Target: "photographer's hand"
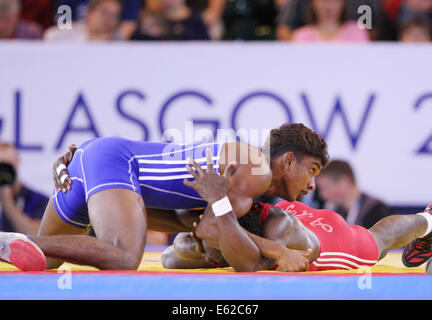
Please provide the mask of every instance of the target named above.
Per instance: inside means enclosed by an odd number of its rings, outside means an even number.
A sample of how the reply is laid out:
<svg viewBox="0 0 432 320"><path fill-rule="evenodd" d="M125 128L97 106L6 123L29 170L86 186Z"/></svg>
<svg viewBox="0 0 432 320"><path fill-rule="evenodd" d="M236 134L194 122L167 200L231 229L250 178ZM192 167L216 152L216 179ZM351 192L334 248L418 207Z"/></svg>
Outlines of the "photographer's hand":
<svg viewBox="0 0 432 320"><path fill-rule="evenodd" d="M3 185L5 186L0 186L0 203L4 209L11 208L9 207L15 206L15 202L13 193L13 189L12 186L8 185Z"/></svg>

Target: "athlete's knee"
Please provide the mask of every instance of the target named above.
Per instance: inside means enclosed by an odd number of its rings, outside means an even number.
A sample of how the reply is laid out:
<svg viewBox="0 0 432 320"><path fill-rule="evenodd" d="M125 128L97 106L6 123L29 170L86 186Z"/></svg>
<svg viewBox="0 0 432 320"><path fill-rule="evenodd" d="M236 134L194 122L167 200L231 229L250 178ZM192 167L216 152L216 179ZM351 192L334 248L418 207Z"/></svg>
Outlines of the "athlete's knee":
<svg viewBox="0 0 432 320"><path fill-rule="evenodd" d="M142 256L142 255L127 251L124 251L119 259L115 259L117 260L107 264L110 265L110 267L106 269L121 270L137 270L141 262Z"/></svg>
<svg viewBox="0 0 432 320"><path fill-rule="evenodd" d="M384 258L387 254L391 246L391 240L385 233L377 232L371 229L369 229L369 231L373 238L375 242L378 249L378 260L380 260Z"/></svg>
<svg viewBox="0 0 432 320"><path fill-rule="evenodd" d="M189 234L190 233L183 232L182 233L178 233L174 239L173 244L174 249L177 253L178 250L182 250L185 245L193 240Z"/></svg>

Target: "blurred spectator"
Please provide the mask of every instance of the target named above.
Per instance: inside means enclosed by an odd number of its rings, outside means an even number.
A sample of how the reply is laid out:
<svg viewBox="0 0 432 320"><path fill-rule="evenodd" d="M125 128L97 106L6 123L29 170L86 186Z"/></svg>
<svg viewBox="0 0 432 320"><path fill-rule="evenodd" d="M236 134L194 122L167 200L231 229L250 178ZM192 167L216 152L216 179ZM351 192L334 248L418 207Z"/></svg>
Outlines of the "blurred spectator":
<svg viewBox="0 0 432 320"><path fill-rule="evenodd" d="M223 29L222 16L227 0L186 0L185 2L188 7L194 12L200 15L203 21L206 26L209 37L213 40L220 40L223 35ZM162 2L159 0L145 0L145 9L149 11L162 13Z"/></svg>
<svg viewBox="0 0 432 320"><path fill-rule="evenodd" d="M172 40L209 40L209 34L200 13L188 7L185 0L161 0L157 2L147 0L144 12L141 16L138 31L133 35L132 39L137 40L149 40L153 39ZM163 35L162 37L157 35ZM158 17L158 12L160 16Z"/></svg>
<svg viewBox="0 0 432 320"><path fill-rule="evenodd" d="M162 8L161 9L161 4L160 0L142 0L142 9L149 10L147 11L161 12Z"/></svg>
<svg viewBox="0 0 432 320"><path fill-rule="evenodd" d="M347 21L345 14L345 0L311 0L309 19L309 24L295 30L292 34L292 41L301 42L334 41L357 42L364 42L369 41L369 33L364 29L359 28L356 21Z"/></svg>
<svg viewBox="0 0 432 320"><path fill-rule="evenodd" d="M191 9L186 5L185 0L161 0L162 13L168 24L168 33L167 40L210 40L206 25L204 23L199 13Z"/></svg>
<svg viewBox="0 0 432 320"><path fill-rule="evenodd" d="M122 7L122 12L118 29L118 31L123 39L129 39L137 27L138 16L140 8L140 4L139 0L119 0ZM56 0L57 8L62 5L68 5L72 10L72 18L74 22L79 22L84 23L91 6L91 0Z"/></svg>
<svg viewBox="0 0 432 320"><path fill-rule="evenodd" d="M13 145L2 143L0 145L0 230L7 232L17 232L29 235L36 235L49 198L37 192L24 185L20 180L18 176L19 162L18 154L16 149Z"/></svg>
<svg viewBox="0 0 432 320"><path fill-rule="evenodd" d="M21 19L25 21L34 22L38 24L45 30L54 24L54 0L21 0L21 11L20 15Z"/></svg>
<svg viewBox="0 0 432 320"><path fill-rule="evenodd" d="M432 0L384 0L382 6L383 16L380 28L380 40L385 40L396 41L400 37L399 32L404 24L408 23L411 19L419 19L427 23L432 22Z"/></svg>
<svg viewBox="0 0 432 320"><path fill-rule="evenodd" d="M284 6L288 0L187 0L184 2L192 11L200 14L209 34L210 39L215 40L244 40L275 39L275 24L274 22L278 9ZM145 4L146 10L158 12L162 12L163 1L157 0L145 0Z"/></svg>
<svg viewBox="0 0 432 320"><path fill-rule="evenodd" d="M187 5L192 8L192 10L199 12L201 14L203 21L207 27L209 35L212 40L221 40L223 36L224 30L223 20L222 17L228 0L187 0Z"/></svg>
<svg viewBox="0 0 432 320"><path fill-rule="evenodd" d="M297 29L304 26L309 22L311 6L312 0L287 0L286 4L280 10L277 17L277 36L279 40L286 41L290 41L292 38L292 32ZM366 5L370 7L372 12L372 29L369 31L371 39L375 40L378 36L378 27L380 23L381 15L381 0L346 0L344 14L345 21L356 21L360 18L361 14L358 13L358 8L363 5Z"/></svg>
<svg viewBox="0 0 432 320"><path fill-rule="evenodd" d="M123 38L118 29L121 12L121 4L119 0L90 0L89 7L85 23L74 23L71 30L60 30L56 25L50 28L45 32L44 39L50 41L88 41L97 40L101 41L122 40Z"/></svg>
<svg viewBox="0 0 432 320"><path fill-rule="evenodd" d="M346 161L334 160L329 163L321 172L317 178L316 183L321 197L326 203L324 207L333 209L340 214L346 220L348 224L354 225L360 225L366 228L372 227L376 222L390 214L390 209L381 201L360 191L356 183L355 176L351 167Z"/></svg>
<svg viewBox="0 0 432 320"><path fill-rule="evenodd" d="M131 36L131 40L161 40L165 39L168 35L168 23L161 14L155 11L146 10L142 10L139 17L137 31Z"/></svg>
<svg viewBox="0 0 432 320"><path fill-rule="evenodd" d="M223 40L275 40L275 19L277 15L277 2L274 0L228 0L223 16L223 20L225 29Z"/></svg>
<svg viewBox="0 0 432 320"><path fill-rule="evenodd" d="M37 24L33 22L25 21L20 19L21 6L19 0L0 0L0 39L42 39L42 28Z"/></svg>
<svg viewBox="0 0 432 320"><path fill-rule="evenodd" d="M415 18L406 23L402 26L399 32L399 41L404 42L431 42L431 25L425 21Z"/></svg>

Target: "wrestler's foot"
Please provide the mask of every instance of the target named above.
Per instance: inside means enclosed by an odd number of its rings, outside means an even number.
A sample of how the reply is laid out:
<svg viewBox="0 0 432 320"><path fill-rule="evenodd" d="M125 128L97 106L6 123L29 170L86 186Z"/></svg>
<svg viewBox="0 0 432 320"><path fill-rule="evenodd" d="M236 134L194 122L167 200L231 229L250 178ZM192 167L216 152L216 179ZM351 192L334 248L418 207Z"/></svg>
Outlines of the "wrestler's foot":
<svg viewBox="0 0 432 320"><path fill-rule="evenodd" d="M432 257L432 233L431 233L422 238L418 238L406 246L403 252L402 257L403 264L408 267L415 267L419 266L425 262ZM432 215L432 203L430 203L424 212L428 213Z"/></svg>
<svg viewBox="0 0 432 320"><path fill-rule="evenodd" d="M0 259L10 263L22 271L43 271L46 267L46 259L41 249L25 235L17 233L12 233L0 232Z"/></svg>

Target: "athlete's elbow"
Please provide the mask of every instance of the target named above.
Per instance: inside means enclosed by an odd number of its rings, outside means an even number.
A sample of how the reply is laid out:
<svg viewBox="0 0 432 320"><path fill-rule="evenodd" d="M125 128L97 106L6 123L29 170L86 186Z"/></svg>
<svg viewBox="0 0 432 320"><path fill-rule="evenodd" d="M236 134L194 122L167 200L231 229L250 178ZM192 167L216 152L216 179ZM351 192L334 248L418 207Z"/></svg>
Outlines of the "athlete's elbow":
<svg viewBox="0 0 432 320"><path fill-rule="evenodd" d="M175 254L181 258L183 258L187 255L189 247L187 242L185 241L185 237L191 237L187 234L182 233L178 234L174 240L173 245L168 248L162 253L162 257L164 257L167 261L171 255L171 254Z"/></svg>
<svg viewBox="0 0 432 320"><path fill-rule="evenodd" d="M174 256L175 256L174 250L172 246L170 246L162 252L161 258L161 262L162 266L166 269L176 269Z"/></svg>
<svg viewBox="0 0 432 320"><path fill-rule="evenodd" d="M274 263L275 262L271 263L272 260L264 258L261 258L257 260L253 259L255 260L244 261L240 263L232 264L230 265L238 272L254 272L262 270L270 270Z"/></svg>

